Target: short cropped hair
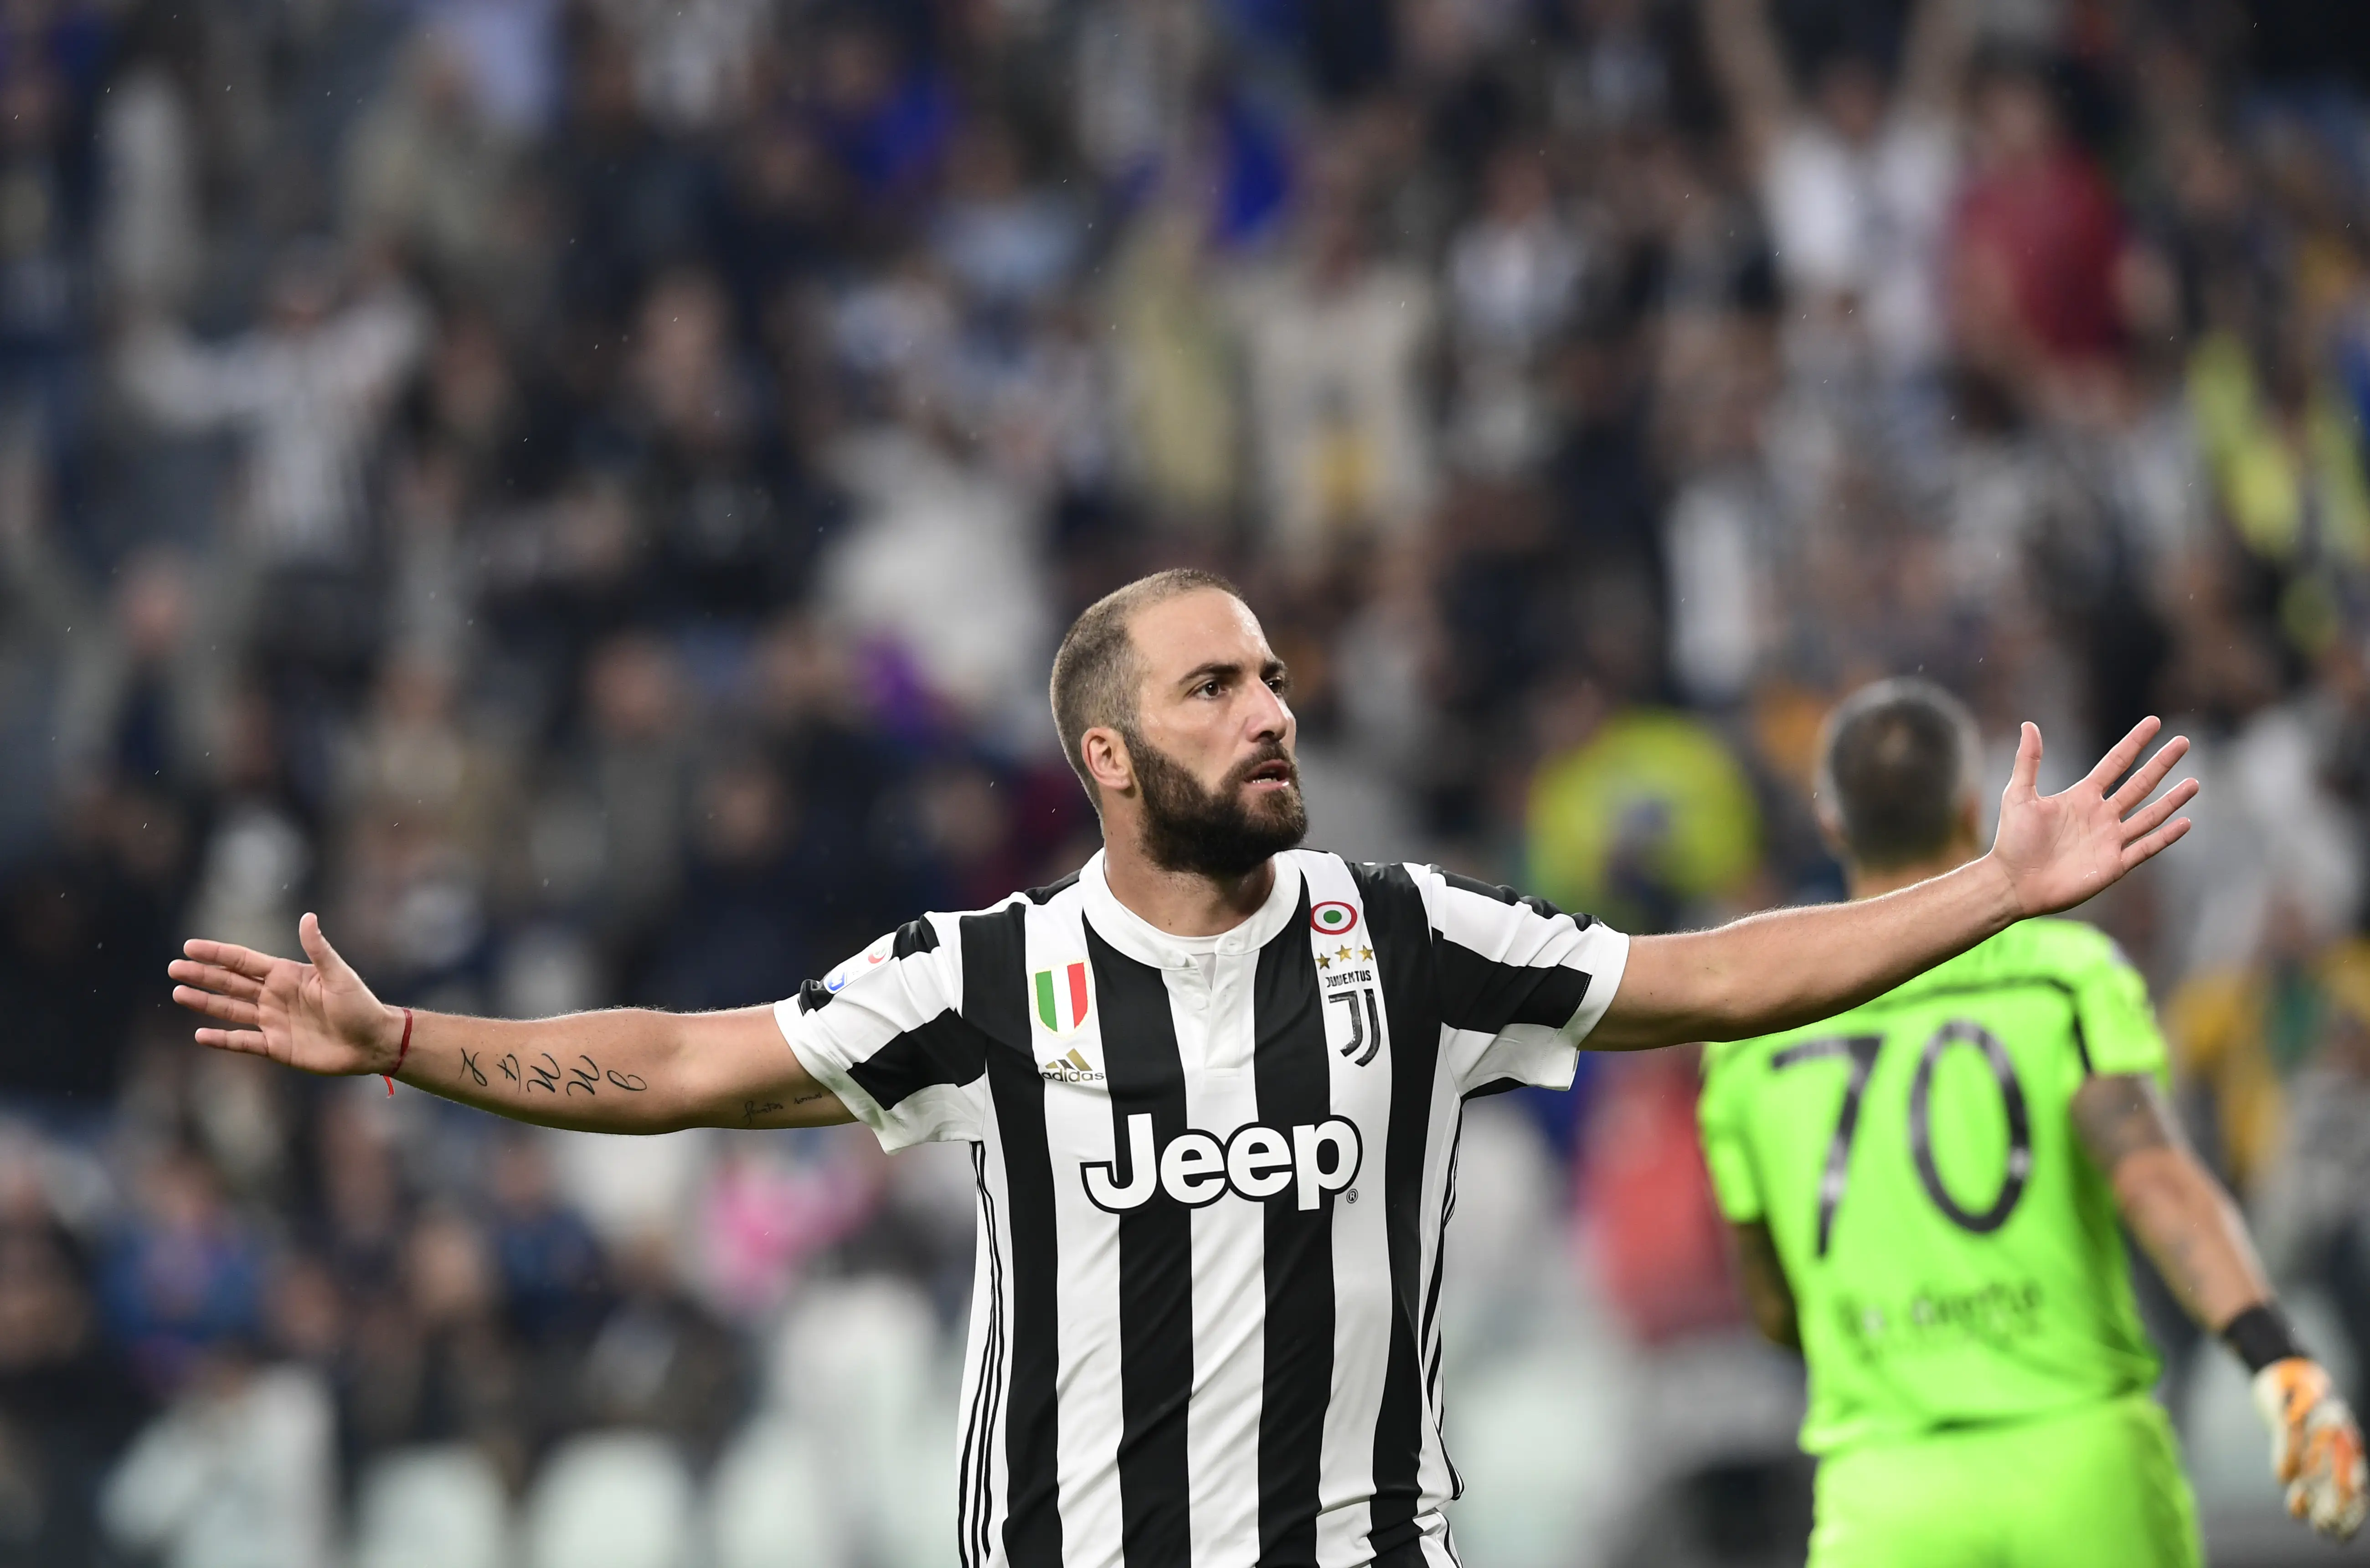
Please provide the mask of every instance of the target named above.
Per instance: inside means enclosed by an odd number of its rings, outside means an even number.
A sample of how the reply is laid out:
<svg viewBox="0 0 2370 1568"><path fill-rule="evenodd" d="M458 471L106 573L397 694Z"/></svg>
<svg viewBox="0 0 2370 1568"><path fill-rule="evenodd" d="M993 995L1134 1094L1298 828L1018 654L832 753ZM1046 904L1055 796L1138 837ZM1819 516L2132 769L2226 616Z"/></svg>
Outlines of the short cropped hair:
<svg viewBox="0 0 2370 1568"><path fill-rule="evenodd" d="M1098 793L1084 763L1080 744L1087 730L1104 725L1132 734L1137 718L1143 667L1131 636L1131 624L1137 612L1189 593L1213 589L1241 600L1240 591L1216 573L1191 568L1174 568L1133 581L1098 600L1076 617L1064 635L1053 660L1050 688L1053 713L1067 761L1093 799Z"/></svg>
<svg viewBox="0 0 2370 1568"><path fill-rule="evenodd" d="M1880 871L1930 859L1947 847L1973 786L1978 753L1977 726L1963 702L1925 679L1897 678L1874 683L1852 694L1829 715L1821 749L1820 790L1834 811L1847 852L1858 866Z"/></svg>

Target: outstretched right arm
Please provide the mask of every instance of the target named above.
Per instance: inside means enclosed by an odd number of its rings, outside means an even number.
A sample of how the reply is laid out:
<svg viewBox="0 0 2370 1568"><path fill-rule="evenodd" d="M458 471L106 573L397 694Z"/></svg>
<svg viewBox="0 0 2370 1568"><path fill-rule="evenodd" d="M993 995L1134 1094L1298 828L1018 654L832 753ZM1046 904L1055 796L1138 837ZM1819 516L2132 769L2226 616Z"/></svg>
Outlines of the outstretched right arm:
<svg viewBox="0 0 2370 1568"><path fill-rule="evenodd" d="M572 1130L645 1135L696 1126L777 1127L831 1124L854 1119L835 1094L813 1079L788 1044L767 1007L689 1015L617 1009L525 1022L408 1011L382 1003L327 940L315 916L305 915L298 934L312 962L305 964L228 944L193 939L170 968L176 1001L213 1021L195 1033L200 1044L264 1057L326 1077L387 1074L417 1088L513 1119Z"/></svg>

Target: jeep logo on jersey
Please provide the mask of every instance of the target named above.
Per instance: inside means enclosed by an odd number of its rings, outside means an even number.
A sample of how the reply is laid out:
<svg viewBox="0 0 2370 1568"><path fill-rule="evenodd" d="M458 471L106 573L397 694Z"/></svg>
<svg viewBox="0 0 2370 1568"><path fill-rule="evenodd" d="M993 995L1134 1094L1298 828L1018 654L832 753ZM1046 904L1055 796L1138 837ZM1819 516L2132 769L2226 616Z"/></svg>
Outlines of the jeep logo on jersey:
<svg viewBox="0 0 2370 1568"><path fill-rule="evenodd" d="M1074 1032L1083 1023L1090 1011L1087 964L1082 960L1059 968L1036 971L1033 975L1033 986L1038 1020L1045 1029L1058 1035Z"/></svg>
<svg viewBox="0 0 2370 1568"><path fill-rule="evenodd" d="M1184 1131L1156 1153L1152 1116L1139 1113L1127 1117L1129 1182L1122 1187L1116 1179L1115 1161L1080 1162L1081 1178L1090 1201L1108 1213L1133 1209L1151 1200L1156 1189L1188 1207L1203 1206L1228 1193L1260 1202L1293 1188L1301 1210L1317 1209L1321 1193L1346 1189L1355 1178L1362 1159L1362 1142L1355 1124L1340 1117L1283 1130L1253 1123L1240 1127L1223 1142L1214 1135L1196 1128Z"/></svg>

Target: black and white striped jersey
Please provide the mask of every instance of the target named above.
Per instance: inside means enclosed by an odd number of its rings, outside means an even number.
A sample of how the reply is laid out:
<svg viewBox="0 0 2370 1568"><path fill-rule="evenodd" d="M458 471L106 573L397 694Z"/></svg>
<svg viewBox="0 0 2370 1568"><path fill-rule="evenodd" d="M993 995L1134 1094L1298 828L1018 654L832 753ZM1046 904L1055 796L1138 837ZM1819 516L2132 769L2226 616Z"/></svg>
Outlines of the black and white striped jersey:
<svg viewBox="0 0 2370 1568"><path fill-rule="evenodd" d="M929 1139L970 1141L979 1193L978 1262L967 1347L960 1460L961 1562L968 1568L1250 1568L1251 1564L1453 1565L1443 1505L1461 1489L1440 1438L1438 1301L1463 1100L1518 1085L1570 1086L1580 1044L1615 994L1628 940L1587 918L1427 866L1359 864L1304 849L1278 856L1274 891L1253 919L1217 938L1167 936L1117 902L1097 855L1075 878L974 914L929 916L908 924L775 1009L799 1058L893 1150Z"/></svg>

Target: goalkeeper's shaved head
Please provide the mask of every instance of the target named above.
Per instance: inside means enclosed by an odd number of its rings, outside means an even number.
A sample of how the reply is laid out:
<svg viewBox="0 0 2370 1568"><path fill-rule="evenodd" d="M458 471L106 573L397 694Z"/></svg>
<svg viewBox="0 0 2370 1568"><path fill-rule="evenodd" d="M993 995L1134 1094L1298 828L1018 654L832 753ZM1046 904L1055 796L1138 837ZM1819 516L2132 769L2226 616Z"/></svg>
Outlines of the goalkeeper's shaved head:
<svg viewBox="0 0 2370 1568"><path fill-rule="evenodd" d="M1973 800L1978 756L1977 729L1969 709L1954 696L1927 680L1901 678L1874 683L1847 698L1828 718L1822 743L1819 795L1846 852L1860 868L1879 871L1911 866L1937 857L1949 847Z"/></svg>

